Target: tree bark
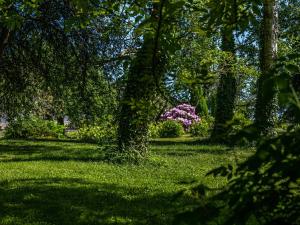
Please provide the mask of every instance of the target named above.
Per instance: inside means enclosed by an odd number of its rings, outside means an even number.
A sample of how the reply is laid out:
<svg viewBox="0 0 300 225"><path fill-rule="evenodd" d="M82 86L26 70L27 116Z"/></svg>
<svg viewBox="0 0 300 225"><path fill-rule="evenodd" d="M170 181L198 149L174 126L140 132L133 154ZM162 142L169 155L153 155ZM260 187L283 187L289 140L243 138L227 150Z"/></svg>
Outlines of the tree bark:
<svg viewBox="0 0 300 225"><path fill-rule="evenodd" d="M1 62L5 48L5 47L7 44L10 34L10 33L9 29L8 29L4 27L1 28L0 41L0 62Z"/></svg>
<svg viewBox="0 0 300 225"><path fill-rule="evenodd" d="M58 116L56 119L58 124L60 125L64 125L64 117L62 116Z"/></svg>
<svg viewBox="0 0 300 225"><path fill-rule="evenodd" d="M220 76L219 87L218 85L216 104L215 121L213 131L211 135L211 139L218 141L223 141L226 136L228 129L227 123L232 119L234 114L235 102L237 91L237 83L232 66L232 64L235 59L235 45L234 38L232 30L223 30L222 39L222 50L229 54L228 60L225 60Z"/></svg>
<svg viewBox="0 0 300 225"><path fill-rule="evenodd" d="M261 75L258 80L257 85L257 94L255 116L255 123L258 130L260 134L266 134L270 133L275 124L276 114L276 87L268 85L268 81L272 77L271 70L275 59L277 54L277 23L278 25L277 5L275 0L263 0L263 20L261 28Z"/></svg>
<svg viewBox="0 0 300 225"><path fill-rule="evenodd" d="M152 102L153 102L157 88L157 86L161 81L163 74L162 54L160 50L159 41L161 25L163 1L159 4L157 3L153 3L152 16L157 22L156 34L149 35L145 35L143 44L132 63L128 74L127 83L120 106L118 133L118 148L120 152L127 152L132 151L143 156L146 155L148 147L148 126L154 111Z"/></svg>

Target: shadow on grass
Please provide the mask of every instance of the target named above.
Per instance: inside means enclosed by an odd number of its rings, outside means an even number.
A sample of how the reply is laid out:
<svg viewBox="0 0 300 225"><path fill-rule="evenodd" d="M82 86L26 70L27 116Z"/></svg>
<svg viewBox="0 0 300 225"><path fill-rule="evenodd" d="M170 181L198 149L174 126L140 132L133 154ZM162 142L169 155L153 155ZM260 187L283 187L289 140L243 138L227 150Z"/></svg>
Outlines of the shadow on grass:
<svg viewBox="0 0 300 225"><path fill-rule="evenodd" d="M107 160L107 156L106 151L112 146L98 147L96 145L74 144L66 142L65 144L62 142L56 143L36 141L22 141L12 142L7 143L7 142L0 143L0 162L18 162L25 161L23 162L34 161L71 161L94 162L102 162ZM232 151L232 149L218 145L201 145L196 142L189 143L185 142L168 142L159 141L152 145L152 149L154 153L163 156L192 156L201 154L222 155Z"/></svg>
<svg viewBox="0 0 300 225"><path fill-rule="evenodd" d="M227 154L230 152L232 152L232 150L224 149L214 149L210 148L208 149L180 149L164 151L160 151L159 153L160 155L173 156L177 157L180 156L192 156L204 154L217 155L222 155Z"/></svg>
<svg viewBox="0 0 300 225"><path fill-rule="evenodd" d="M10 182L4 182L0 184L0 223L5 224L22 225L20 224L67 225L122 224L170 224L174 214L178 212L178 207L185 202L173 202L173 195L169 193L161 193L146 195L147 191L142 188L124 187L117 185L102 183L90 183L84 180L67 178L69 179L31 179L17 180ZM183 199L179 201L188 201Z"/></svg>
<svg viewBox="0 0 300 225"><path fill-rule="evenodd" d="M38 145L37 146L33 145L27 145L23 144L18 146L5 144L0 144L0 154L22 155L26 154L31 155L33 155L39 153L45 153L45 151L59 151L63 148L56 146Z"/></svg>
<svg viewBox="0 0 300 225"><path fill-rule="evenodd" d="M76 139L66 138L26 138L28 139L20 138L10 139L4 138L0 138L0 140L17 141L25 141L40 142L44 142L61 143L72 143L77 144L75 143L82 144L98 144L97 142L91 141L85 141ZM109 144L114 144L114 142L112 141L110 142L107 143Z"/></svg>
<svg viewBox="0 0 300 225"><path fill-rule="evenodd" d="M62 145L58 144L56 145L52 145L41 142L32 141L27 144L25 143L27 142L14 144L15 143L5 144L0 144L0 162L23 161L66 161L70 160L75 161L94 161L96 162L103 161L105 156L104 151L94 146L75 145Z"/></svg>
<svg viewBox="0 0 300 225"><path fill-rule="evenodd" d="M165 138L166 139L162 138L160 139L154 139L150 141L150 144L153 145L210 145L214 144L209 140L211 139L205 138L200 138L202 139L196 138L184 140L179 139Z"/></svg>
<svg viewBox="0 0 300 225"><path fill-rule="evenodd" d="M158 155L167 156L176 156L174 157L181 156L193 156L206 154L213 155L225 155L234 152L235 150L231 148L229 148L225 146L216 145L212 146L208 145L202 145L196 146L198 145L193 146L187 145L177 145L179 146L174 146L159 148L155 147L155 151Z"/></svg>

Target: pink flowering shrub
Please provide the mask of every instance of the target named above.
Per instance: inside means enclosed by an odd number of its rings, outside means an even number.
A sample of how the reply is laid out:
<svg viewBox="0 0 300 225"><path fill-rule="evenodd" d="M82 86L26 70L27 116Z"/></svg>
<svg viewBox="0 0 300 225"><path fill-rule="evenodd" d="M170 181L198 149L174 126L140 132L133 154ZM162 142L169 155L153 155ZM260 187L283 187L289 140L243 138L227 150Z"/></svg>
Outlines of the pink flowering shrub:
<svg viewBox="0 0 300 225"><path fill-rule="evenodd" d="M200 117L196 114L195 107L192 106L188 104L181 104L171 109L164 113L161 117L162 120L171 120L180 122L183 126L185 130L189 130L190 126L194 123L200 122Z"/></svg>

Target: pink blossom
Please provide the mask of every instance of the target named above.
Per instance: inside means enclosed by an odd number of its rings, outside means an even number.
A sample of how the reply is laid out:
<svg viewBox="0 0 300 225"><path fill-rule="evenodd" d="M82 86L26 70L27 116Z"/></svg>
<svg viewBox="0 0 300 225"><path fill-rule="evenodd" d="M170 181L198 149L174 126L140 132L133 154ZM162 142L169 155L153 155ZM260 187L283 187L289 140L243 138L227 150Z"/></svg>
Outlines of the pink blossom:
<svg viewBox="0 0 300 225"><path fill-rule="evenodd" d="M196 114L195 107L192 106L184 103L185 104L181 104L165 112L161 117L162 120L174 120L180 122L187 131L192 124L193 123L201 121L200 117Z"/></svg>

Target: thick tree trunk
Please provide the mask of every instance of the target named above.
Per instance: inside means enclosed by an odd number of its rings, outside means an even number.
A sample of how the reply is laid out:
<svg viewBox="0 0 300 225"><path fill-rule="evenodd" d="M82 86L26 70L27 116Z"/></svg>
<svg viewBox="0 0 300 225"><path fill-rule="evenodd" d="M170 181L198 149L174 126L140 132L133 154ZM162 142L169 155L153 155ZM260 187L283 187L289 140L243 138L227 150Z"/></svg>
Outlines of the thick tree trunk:
<svg viewBox="0 0 300 225"><path fill-rule="evenodd" d="M162 54L160 50L158 41L160 35L161 17L163 4L154 4L153 9L153 16L158 22L157 30L155 35L144 35L144 42L130 68L128 75L126 89L125 87L123 98L120 104L120 108L118 134L118 147L120 152L133 152L143 156L147 153L148 137L148 125L153 117L152 115L155 111L152 103L156 93L157 87L161 80L163 75Z"/></svg>
<svg viewBox="0 0 300 225"><path fill-rule="evenodd" d="M151 71L151 57L153 46L153 41L150 40L145 42L143 46L140 50L133 64L130 69L128 76L127 85L125 89L123 99L121 103L121 108L119 122L118 143L120 151L136 150L142 154L146 153L147 147L147 134L149 118L149 114L151 110L151 104L152 92L155 88L155 83Z"/></svg>
<svg viewBox="0 0 300 225"><path fill-rule="evenodd" d="M227 123L232 119L234 114L235 102L237 91L237 83L236 78L233 71L232 64L235 59L235 44L234 40L233 31L223 31L222 40L222 50L229 54L229 59L224 63L220 77L219 86L218 86L216 103L215 122L213 130L211 137L214 140L218 141L222 141L226 136L228 129Z"/></svg>
<svg viewBox="0 0 300 225"><path fill-rule="evenodd" d="M257 85L258 86L257 95L255 117L255 122L256 126L261 134L269 134L273 127L274 127L276 115L276 87L268 85L267 81L271 78L272 74L270 74L277 52L277 18L278 20L277 11L277 5L275 0L263 0L263 20L261 28L261 75L258 80Z"/></svg>

